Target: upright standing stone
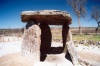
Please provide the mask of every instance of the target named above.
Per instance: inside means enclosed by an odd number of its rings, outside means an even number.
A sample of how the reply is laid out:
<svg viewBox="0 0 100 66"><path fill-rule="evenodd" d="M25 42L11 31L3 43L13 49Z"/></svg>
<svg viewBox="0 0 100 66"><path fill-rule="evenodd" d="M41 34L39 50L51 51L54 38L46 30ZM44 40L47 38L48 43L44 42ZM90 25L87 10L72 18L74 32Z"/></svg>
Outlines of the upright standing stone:
<svg viewBox="0 0 100 66"><path fill-rule="evenodd" d="M41 53L41 58L40 56L41 61L44 61L46 57L46 55L49 51L50 53L50 50L52 38L50 27L49 28L48 24L42 23L40 24L41 32L41 45L40 49Z"/></svg>
<svg viewBox="0 0 100 66"><path fill-rule="evenodd" d="M64 49L66 44L68 32L69 31L69 27L67 23L64 23L62 29L62 37L63 45L63 49Z"/></svg>
<svg viewBox="0 0 100 66"><path fill-rule="evenodd" d="M67 36L68 38L69 27L67 23L64 23L62 29L62 33L63 45L63 49L64 51L62 52L66 53L65 57L72 62L72 59L69 53L69 51L67 51L67 47L66 43L68 40Z"/></svg>
<svg viewBox="0 0 100 66"><path fill-rule="evenodd" d="M66 44L67 46L68 51L71 57L73 64L76 65L78 64L78 58L77 49L76 51L75 46L72 40L72 34L70 30L69 29L68 37L67 35L68 40Z"/></svg>
<svg viewBox="0 0 100 66"><path fill-rule="evenodd" d="M34 62L40 61L40 43L41 45L40 39L41 31L38 25L34 25L32 26L27 29L25 29L24 34L22 45L21 49L22 47L22 51L23 55L32 60L34 60Z"/></svg>

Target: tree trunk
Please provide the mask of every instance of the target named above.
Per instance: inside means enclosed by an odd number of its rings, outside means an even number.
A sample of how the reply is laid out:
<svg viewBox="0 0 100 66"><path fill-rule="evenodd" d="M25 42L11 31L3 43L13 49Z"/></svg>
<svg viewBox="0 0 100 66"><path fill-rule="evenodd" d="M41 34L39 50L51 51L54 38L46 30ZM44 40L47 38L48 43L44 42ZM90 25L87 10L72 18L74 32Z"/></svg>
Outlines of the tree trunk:
<svg viewBox="0 0 100 66"><path fill-rule="evenodd" d="M82 30L80 22L80 18L78 18L78 22L79 28L79 34L82 35Z"/></svg>
<svg viewBox="0 0 100 66"><path fill-rule="evenodd" d="M96 30L96 34L98 34L98 29L100 25L99 24L100 22L97 21L98 26L97 26Z"/></svg>
<svg viewBox="0 0 100 66"><path fill-rule="evenodd" d="M96 36L98 33L98 27L97 25L96 32Z"/></svg>

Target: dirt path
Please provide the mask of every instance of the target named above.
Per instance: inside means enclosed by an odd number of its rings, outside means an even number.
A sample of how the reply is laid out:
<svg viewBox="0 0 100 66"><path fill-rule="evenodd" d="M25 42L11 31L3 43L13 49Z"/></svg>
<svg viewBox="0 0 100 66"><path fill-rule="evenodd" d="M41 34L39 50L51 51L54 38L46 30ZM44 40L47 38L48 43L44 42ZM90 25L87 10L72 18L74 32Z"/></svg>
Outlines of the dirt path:
<svg viewBox="0 0 100 66"><path fill-rule="evenodd" d="M0 57L0 66L33 66L34 62L34 61L27 59L24 57L22 57L20 52L18 53L14 53L10 54ZM37 62L40 64L36 64L36 66L56 66L60 65L67 66L65 65L72 66L73 66L72 63L64 58L63 54L59 55L50 55L49 57L49 54L44 63L40 62L41 63ZM52 56L52 60L51 58ZM63 56L63 57L62 58L62 56ZM66 63L65 64L65 62L66 62ZM41 65L41 64L42 64L43 65ZM49 64L50 65L48 65L48 64Z"/></svg>
<svg viewBox="0 0 100 66"><path fill-rule="evenodd" d="M87 60L96 61L100 63L100 55L98 54L94 54L92 53L79 51L78 53L83 59Z"/></svg>
<svg viewBox="0 0 100 66"><path fill-rule="evenodd" d="M19 53L14 53L10 54L0 57L0 66L33 66L33 62L32 62L29 60L21 56L21 55L20 51ZM96 61L100 63L100 55L90 53L86 52L82 52L80 51L78 52L80 56L84 59L89 60Z"/></svg>
<svg viewBox="0 0 100 66"><path fill-rule="evenodd" d="M10 54L0 57L0 66L32 66L34 64L29 62L31 62L31 61L26 59L22 57L20 52L18 53L14 53Z"/></svg>

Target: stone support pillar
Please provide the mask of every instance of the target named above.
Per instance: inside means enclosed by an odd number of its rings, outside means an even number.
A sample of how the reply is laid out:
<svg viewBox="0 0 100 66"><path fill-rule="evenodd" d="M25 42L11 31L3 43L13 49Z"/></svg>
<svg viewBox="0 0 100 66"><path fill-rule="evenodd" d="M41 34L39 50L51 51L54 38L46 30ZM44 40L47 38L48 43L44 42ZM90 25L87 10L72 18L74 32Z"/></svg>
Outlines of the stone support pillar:
<svg viewBox="0 0 100 66"><path fill-rule="evenodd" d="M62 27L62 36L63 48L64 49L66 44L68 32L69 31L69 27L67 23L64 23Z"/></svg>
<svg viewBox="0 0 100 66"><path fill-rule="evenodd" d="M66 43L68 40L69 27L67 23L64 23L62 29L62 37L63 45L63 49L64 51L62 52L66 53L65 58L66 56L66 59L70 60L72 62L71 56L70 55L68 51L67 52L67 47Z"/></svg>
<svg viewBox="0 0 100 66"><path fill-rule="evenodd" d="M40 46L41 42L40 39L41 31L38 25L33 25L30 27L27 28L29 29L25 29L23 39L21 48L22 50L22 54L29 59L34 60L34 62L40 61Z"/></svg>
<svg viewBox="0 0 100 66"><path fill-rule="evenodd" d="M46 57L46 54L51 51L50 50L52 40L52 36L50 28L48 25L49 24L42 23L40 24L41 32L41 45L40 49L41 53L41 57L40 57L42 62L43 61L44 61Z"/></svg>
<svg viewBox="0 0 100 66"><path fill-rule="evenodd" d="M68 41L66 43L67 48L68 52L67 50L68 54L66 54L66 58L68 55L69 54L70 54L71 60L75 66L76 65L78 64L78 58L77 49L76 51L75 46L72 40L72 34L70 30L69 29L68 37L67 35Z"/></svg>

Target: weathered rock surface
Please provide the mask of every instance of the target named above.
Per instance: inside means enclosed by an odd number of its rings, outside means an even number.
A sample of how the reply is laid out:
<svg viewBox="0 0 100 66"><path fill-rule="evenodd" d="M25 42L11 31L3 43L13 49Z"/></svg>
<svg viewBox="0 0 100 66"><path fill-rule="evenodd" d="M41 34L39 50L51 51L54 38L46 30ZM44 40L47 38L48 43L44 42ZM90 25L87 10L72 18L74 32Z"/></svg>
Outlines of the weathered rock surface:
<svg viewBox="0 0 100 66"><path fill-rule="evenodd" d="M50 50L52 40L52 36L50 28L47 24L42 23L42 24L39 25L39 26L41 30L41 45L40 49L41 53L41 57L40 58L42 62L45 58L47 53L51 51Z"/></svg>
<svg viewBox="0 0 100 66"><path fill-rule="evenodd" d="M64 49L68 38L67 38L69 30L69 26L65 23L62 28L62 36L63 48Z"/></svg>
<svg viewBox="0 0 100 66"><path fill-rule="evenodd" d="M64 53L66 51L66 47L68 51L71 57L72 61L74 65L75 66L91 66L88 62L84 61L78 54L76 49L75 46L74 42L72 40L72 34L70 30L69 31L67 38L68 38L66 45L64 46L66 46Z"/></svg>
<svg viewBox="0 0 100 66"><path fill-rule="evenodd" d="M42 10L38 11L23 11L21 14L22 23L23 22L28 22L29 19L33 20L34 22L41 23L45 23L51 25L62 25L65 21L67 24L71 24L72 18L71 17L67 12L58 10Z"/></svg>
<svg viewBox="0 0 100 66"><path fill-rule="evenodd" d="M26 29L27 29L36 23L31 20L30 19L26 25Z"/></svg>
<svg viewBox="0 0 100 66"><path fill-rule="evenodd" d="M40 61L40 43L41 45L40 39L41 31L38 25L34 25L30 27L24 31L24 35L22 43L22 52L24 56L28 57L28 58L36 61Z"/></svg>

